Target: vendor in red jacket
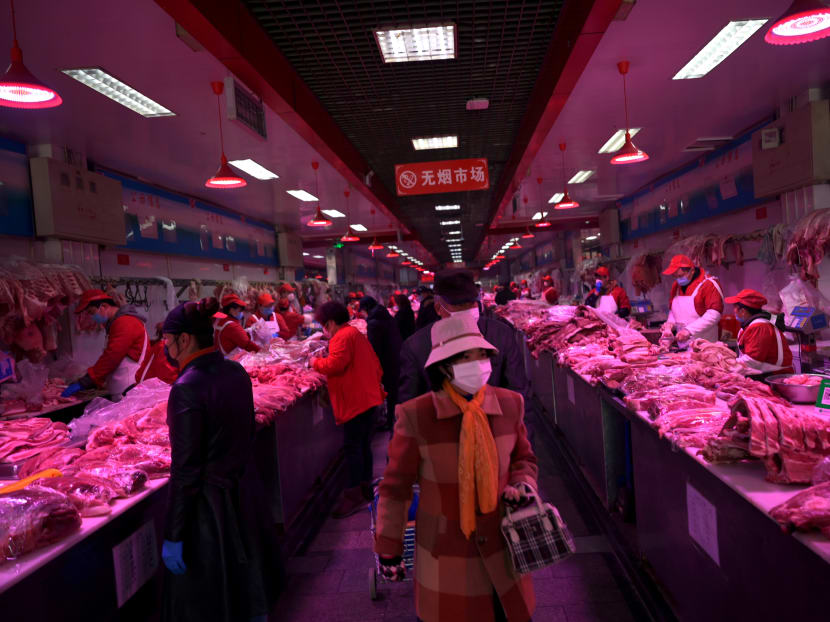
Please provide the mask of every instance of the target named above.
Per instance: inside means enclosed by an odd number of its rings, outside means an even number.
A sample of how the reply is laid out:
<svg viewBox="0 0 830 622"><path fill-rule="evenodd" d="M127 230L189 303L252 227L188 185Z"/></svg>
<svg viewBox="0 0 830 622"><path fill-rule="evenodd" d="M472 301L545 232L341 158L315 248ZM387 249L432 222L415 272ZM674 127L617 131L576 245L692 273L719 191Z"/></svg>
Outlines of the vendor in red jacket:
<svg viewBox="0 0 830 622"><path fill-rule="evenodd" d="M327 377L329 394L336 423L343 426L344 438L344 454L348 475L348 487L333 514L334 518L342 518L365 509L367 501L373 498L371 483L373 475L373 461L371 442L377 408L386 397L382 384L382 370L379 360L368 339L354 327L349 325L349 313L345 306L336 302L327 302L317 310L315 318L324 329L324 335L330 339L328 357L311 359L311 368Z"/></svg>
<svg viewBox="0 0 830 622"><path fill-rule="evenodd" d="M623 319L629 316L631 311L630 301L625 291L615 280L611 279L609 269L604 266L598 266L595 271L595 288L586 299L585 304L607 314L616 314Z"/></svg>
<svg viewBox="0 0 830 622"><path fill-rule="evenodd" d="M275 301L269 292L264 292L259 295L257 300L258 304L256 311L250 314L246 323L246 328L250 328L259 321L262 320L269 324L273 335L282 335L287 333L288 329L282 317L275 312Z"/></svg>
<svg viewBox="0 0 830 622"><path fill-rule="evenodd" d="M118 401L129 387L150 377L147 362L150 341L144 324L146 318L132 305L119 306L110 295L99 289L84 291L76 308L75 313L88 313L98 323L104 326L107 336L107 342L104 351L97 361L82 378L70 385L63 393L63 397L68 397L79 391L95 388L105 388L112 399Z"/></svg>
<svg viewBox="0 0 830 622"><path fill-rule="evenodd" d="M291 307L295 299L295 288L287 283L283 283L279 288L280 298L278 304L278 309L277 313L281 316L286 326L286 330L284 334L280 330L280 335L283 339L287 340L292 337L296 336L298 328L303 325L305 320L303 315L294 311Z"/></svg>
<svg viewBox="0 0 830 622"><path fill-rule="evenodd" d="M241 349L250 352L260 352L260 347L252 341L249 335L242 327L243 311L246 305L236 294L232 293L222 297L221 303L222 311L216 313L214 317L214 342L221 353L226 357Z"/></svg>
<svg viewBox="0 0 830 622"><path fill-rule="evenodd" d="M557 290L552 286L551 286L544 290L543 295L544 299L549 305L553 306L558 304L559 294Z"/></svg>
<svg viewBox="0 0 830 622"><path fill-rule="evenodd" d="M663 327L661 341L666 342L677 340L678 344L685 345L692 339L701 338L714 342L719 339L719 324L724 308L723 292L718 279L709 275L684 255L675 255L663 274L674 276L675 280L672 286L670 297L670 312L667 320ZM673 337L673 330L677 332Z"/></svg>
<svg viewBox="0 0 830 622"><path fill-rule="evenodd" d="M767 299L759 292L749 289L744 289L734 296L725 298L725 302L735 305L735 316L741 324L741 329L738 333L739 361L763 374L778 373L793 373L792 363L793 357L787 341L782 333L771 321L771 315L761 309L767 304Z"/></svg>

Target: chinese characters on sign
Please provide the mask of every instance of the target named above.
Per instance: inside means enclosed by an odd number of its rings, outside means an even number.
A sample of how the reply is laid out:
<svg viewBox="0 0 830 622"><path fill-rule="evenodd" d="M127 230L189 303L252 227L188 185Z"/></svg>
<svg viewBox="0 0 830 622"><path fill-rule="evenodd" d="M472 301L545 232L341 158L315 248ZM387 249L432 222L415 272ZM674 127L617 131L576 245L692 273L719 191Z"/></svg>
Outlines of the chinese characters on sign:
<svg viewBox="0 0 830 622"><path fill-rule="evenodd" d="M404 196L478 190L485 190L489 188L489 172L486 158L468 159L401 164L395 166L397 195Z"/></svg>

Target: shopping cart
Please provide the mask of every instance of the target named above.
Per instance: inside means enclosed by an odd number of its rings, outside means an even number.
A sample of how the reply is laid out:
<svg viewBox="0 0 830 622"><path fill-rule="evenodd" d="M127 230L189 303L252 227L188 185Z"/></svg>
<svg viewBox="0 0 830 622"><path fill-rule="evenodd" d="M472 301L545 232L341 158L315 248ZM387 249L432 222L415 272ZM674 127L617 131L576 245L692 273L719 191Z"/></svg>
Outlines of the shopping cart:
<svg viewBox="0 0 830 622"><path fill-rule="evenodd" d="M404 545L402 560L407 572L404 581L412 581L412 571L414 566L415 548L415 516L418 504L419 494L419 488L417 484L413 486L413 495L408 514L408 521L404 533ZM386 581L381 572L381 566L377 553L374 557L375 564L369 571L369 584L371 599L376 600L378 596L377 588L379 576L382 581ZM370 530L374 541L377 521L377 509L379 497L378 487L379 479L373 483L373 500L369 503L370 523Z"/></svg>

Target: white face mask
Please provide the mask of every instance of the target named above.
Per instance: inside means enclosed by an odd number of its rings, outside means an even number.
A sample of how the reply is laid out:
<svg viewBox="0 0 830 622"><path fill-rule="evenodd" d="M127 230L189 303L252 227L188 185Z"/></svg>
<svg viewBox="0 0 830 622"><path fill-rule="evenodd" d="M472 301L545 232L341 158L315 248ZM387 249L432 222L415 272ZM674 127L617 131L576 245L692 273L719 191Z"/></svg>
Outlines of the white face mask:
<svg viewBox="0 0 830 622"><path fill-rule="evenodd" d="M452 366L453 374L452 384L460 390L468 394L476 394L487 382L492 372L491 362L488 358L483 360L471 361L456 364Z"/></svg>
<svg viewBox="0 0 830 622"><path fill-rule="evenodd" d="M477 305L469 309L463 311L453 312L450 313L451 316L459 317L467 315L471 316L476 322L479 320L480 314L478 306Z"/></svg>
<svg viewBox="0 0 830 622"><path fill-rule="evenodd" d="M289 293L288 296L288 300L293 301L295 300L295 294L291 293Z"/></svg>

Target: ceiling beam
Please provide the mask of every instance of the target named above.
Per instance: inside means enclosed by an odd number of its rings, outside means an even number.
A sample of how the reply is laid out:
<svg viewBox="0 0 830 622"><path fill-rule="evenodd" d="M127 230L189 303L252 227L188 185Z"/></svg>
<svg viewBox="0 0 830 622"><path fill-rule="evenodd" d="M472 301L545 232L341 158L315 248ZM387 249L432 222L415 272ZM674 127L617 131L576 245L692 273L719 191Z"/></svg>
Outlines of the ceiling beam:
<svg viewBox="0 0 830 622"><path fill-rule="evenodd" d="M599 226L599 216L583 216L552 221L550 227L542 229L535 228L536 221L530 221L524 224L507 226L493 227L489 228L486 233L488 236L504 234L510 234L525 233L529 227L536 233L541 233L571 230L578 230L584 228L594 228Z"/></svg>
<svg viewBox="0 0 830 622"><path fill-rule="evenodd" d="M530 102L515 140L512 152L495 187L493 199L485 221L488 227L517 192L526 173L539 151L608 27L618 13L622 0L585 0L578 2L565 2L554 30L553 36L533 91ZM484 233L476 244L477 252L484 240Z"/></svg>
<svg viewBox="0 0 830 622"><path fill-rule="evenodd" d="M355 246L359 246L363 241L367 244L374 240L383 244L396 244L399 240L406 242L419 241L416 235L412 233L401 233L400 239L395 231L390 233L360 235L361 242L352 242L344 243L346 247ZM302 236L303 246L319 246L326 243L333 243L339 240L344 233L339 232L326 235L306 236Z"/></svg>
<svg viewBox="0 0 830 622"><path fill-rule="evenodd" d="M388 212L409 230L415 231L400 209L396 198L374 174L367 185L364 178L371 169L369 165L243 4L238 0L154 0L164 11L258 96L351 184L377 207Z"/></svg>

